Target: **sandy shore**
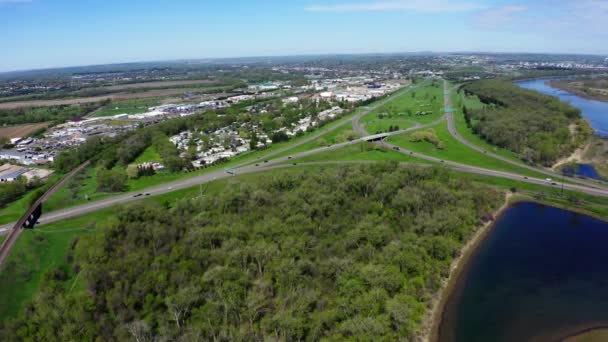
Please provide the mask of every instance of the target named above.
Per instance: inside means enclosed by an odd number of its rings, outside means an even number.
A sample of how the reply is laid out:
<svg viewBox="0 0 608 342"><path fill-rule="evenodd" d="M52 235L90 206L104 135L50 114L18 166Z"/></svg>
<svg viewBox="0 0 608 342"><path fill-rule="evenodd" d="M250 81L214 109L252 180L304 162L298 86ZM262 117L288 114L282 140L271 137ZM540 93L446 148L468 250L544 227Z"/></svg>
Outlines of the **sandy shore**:
<svg viewBox="0 0 608 342"><path fill-rule="evenodd" d="M465 245L461 250L460 254L452 263L449 276L443 283L441 288L434 297L431 303L431 308L428 312L423 322L420 335L417 339L419 341L437 341L439 330L445 306L462 270L479 244L491 230L496 221L513 203L517 202L512 193L508 192L505 196L505 202L494 214L494 219L488 222L478 229L474 235Z"/></svg>
<svg viewBox="0 0 608 342"><path fill-rule="evenodd" d="M565 164L572 163L584 163L584 157L586 152L590 145L591 144L586 144L586 145L577 149L569 156L561 159L556 162L551 168L554 172L558 172L559 167Z"/></svg>

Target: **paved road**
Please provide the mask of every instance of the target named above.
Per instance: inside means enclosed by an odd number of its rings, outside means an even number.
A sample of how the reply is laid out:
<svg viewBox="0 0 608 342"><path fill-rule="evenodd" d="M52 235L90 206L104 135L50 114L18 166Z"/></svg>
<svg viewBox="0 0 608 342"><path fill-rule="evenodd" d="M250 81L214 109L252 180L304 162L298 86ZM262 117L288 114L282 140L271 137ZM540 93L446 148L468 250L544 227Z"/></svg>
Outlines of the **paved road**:
<svg viewBox="0 0 608 342"><path fill-rule="evenodd" d="M409 86L398 90L389 95L384 99L370 106L366 106L363 111L337 125L327 129L322 129L318 132L297 142L284 147L272 152L256 158L256 161L246 161L235 166L237 168L262 160L267 160L272 157L317 139L322 136L339 128L350 122L358 122L361 118L369 113L391 101L395 98L410 91L419 87L420 85L415 86ZM363 136L369 135L367 134L360 134Z"/></svg>
<svg viewBox="0 0 608 342"><path fill-rule="evenodd" d="M132 192L93 202L44 214L40 220L42 224L54 222L141 199L150 196L155 196L229 177L232 177L223 170L217 170L206 174L153 187L137 192ZM355 130L362 129L365 136L351 141L298 153L289 156L242 166L235 168L237 174L247 174L281 168L296 167L300 165L322 164L324 163L306 163L295 165L293 160L317 154L322 152L335 150L369 140L370 136L359 125L357 120L374 109L370 108L351 119ZM487 169L454 162L446 161L413 152L382 141L380 144L404 154L421 159L444 165L449 168L459 171L516 180L523 182L551 187L556 187L561 185L553 185L542 179L524 176L513 173ZM599 187L595 183L593 187L582 184L564 184L564 189L577 191L596 196L608 197L608 189ZM411 131L435 124L445 119L442 118L434 123L422 126L417 126L404 130L382 134L386 137ZM0 226L0 232L11 228L13 224ZM329 164L347 164L350 162L329 162ZM326 130L316 135L323 134L329 132Z"/></svg>
<svg viewBox="0 0 608 342"><path fill-rule="evenodd" d="M561 179L563 175L545 169L532 166L501 156L486 150L470 142L461 136L458 132L455 125L452 103L451 102L451 90L448 85L448 82L444 80L444 98L446 111L445 115L448 122L448 129L451 135L461 143L466 146L472 149L485 154L488 156L516 166L540 173L544 174L554 179ZM594 187L608 189L605 185L601 185L596 182L569 177L568 181L588 186L589 187Z"/></svg>

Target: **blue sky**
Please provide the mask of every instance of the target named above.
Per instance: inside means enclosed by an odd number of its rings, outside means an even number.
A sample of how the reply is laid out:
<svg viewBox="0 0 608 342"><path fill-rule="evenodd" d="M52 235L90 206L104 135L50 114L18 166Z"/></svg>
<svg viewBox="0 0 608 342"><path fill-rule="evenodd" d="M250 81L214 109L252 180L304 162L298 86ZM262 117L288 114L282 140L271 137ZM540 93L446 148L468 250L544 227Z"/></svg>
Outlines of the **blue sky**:
<svg viewBox="0 0 608 342"><path fill-rule="evenodd" d="M501 0L213 0L0 0L0 71L65 66L176 59L307 54L434 51L550 52L608 54L608 0L547 0L525 1Z"/></svg>

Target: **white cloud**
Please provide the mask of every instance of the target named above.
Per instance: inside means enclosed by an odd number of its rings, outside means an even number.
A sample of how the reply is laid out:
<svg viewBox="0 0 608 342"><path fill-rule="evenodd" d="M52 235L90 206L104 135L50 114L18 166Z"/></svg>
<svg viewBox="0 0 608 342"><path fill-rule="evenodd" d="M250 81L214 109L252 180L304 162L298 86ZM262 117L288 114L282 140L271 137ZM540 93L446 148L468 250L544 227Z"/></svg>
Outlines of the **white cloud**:
<svg viewBox="0 0 608 342"><path fill-rule="evenodd" d="M345 12L368 11L384 11L397 10L419 12L462 12L478 10L482 7L474 3L453 1L441 0L395 0L391 1L379 1L352 3L345 3L333 5L323 5L307 7L306 11L323 12Z"/></svg>
<svg viewBox="0 0 608 342"><path fill-rule="evenodd" d="M484 28L494 29L495 28L501 28L505 26L510 24L518 19L527 9L527 8L523 6L514 5L505 6L492 8L484 10L474 16L474 21L475 25Z"/></svg>

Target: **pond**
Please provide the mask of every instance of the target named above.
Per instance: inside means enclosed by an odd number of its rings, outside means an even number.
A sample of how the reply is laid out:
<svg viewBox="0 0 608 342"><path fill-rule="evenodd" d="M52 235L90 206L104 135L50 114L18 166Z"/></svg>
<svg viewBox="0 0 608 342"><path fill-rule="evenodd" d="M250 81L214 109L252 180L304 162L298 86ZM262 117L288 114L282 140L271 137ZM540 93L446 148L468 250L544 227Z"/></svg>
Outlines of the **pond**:
<svg viewBox="0 0 608 342"><path fill-rule="evenodd" d="M459 275L445 307L439 333L439 341L553 341L590 328L608 325L608 240L608 223L585 215L534 203L525 202L516 204L502 215L471 257L470 261Z"/></svg>

